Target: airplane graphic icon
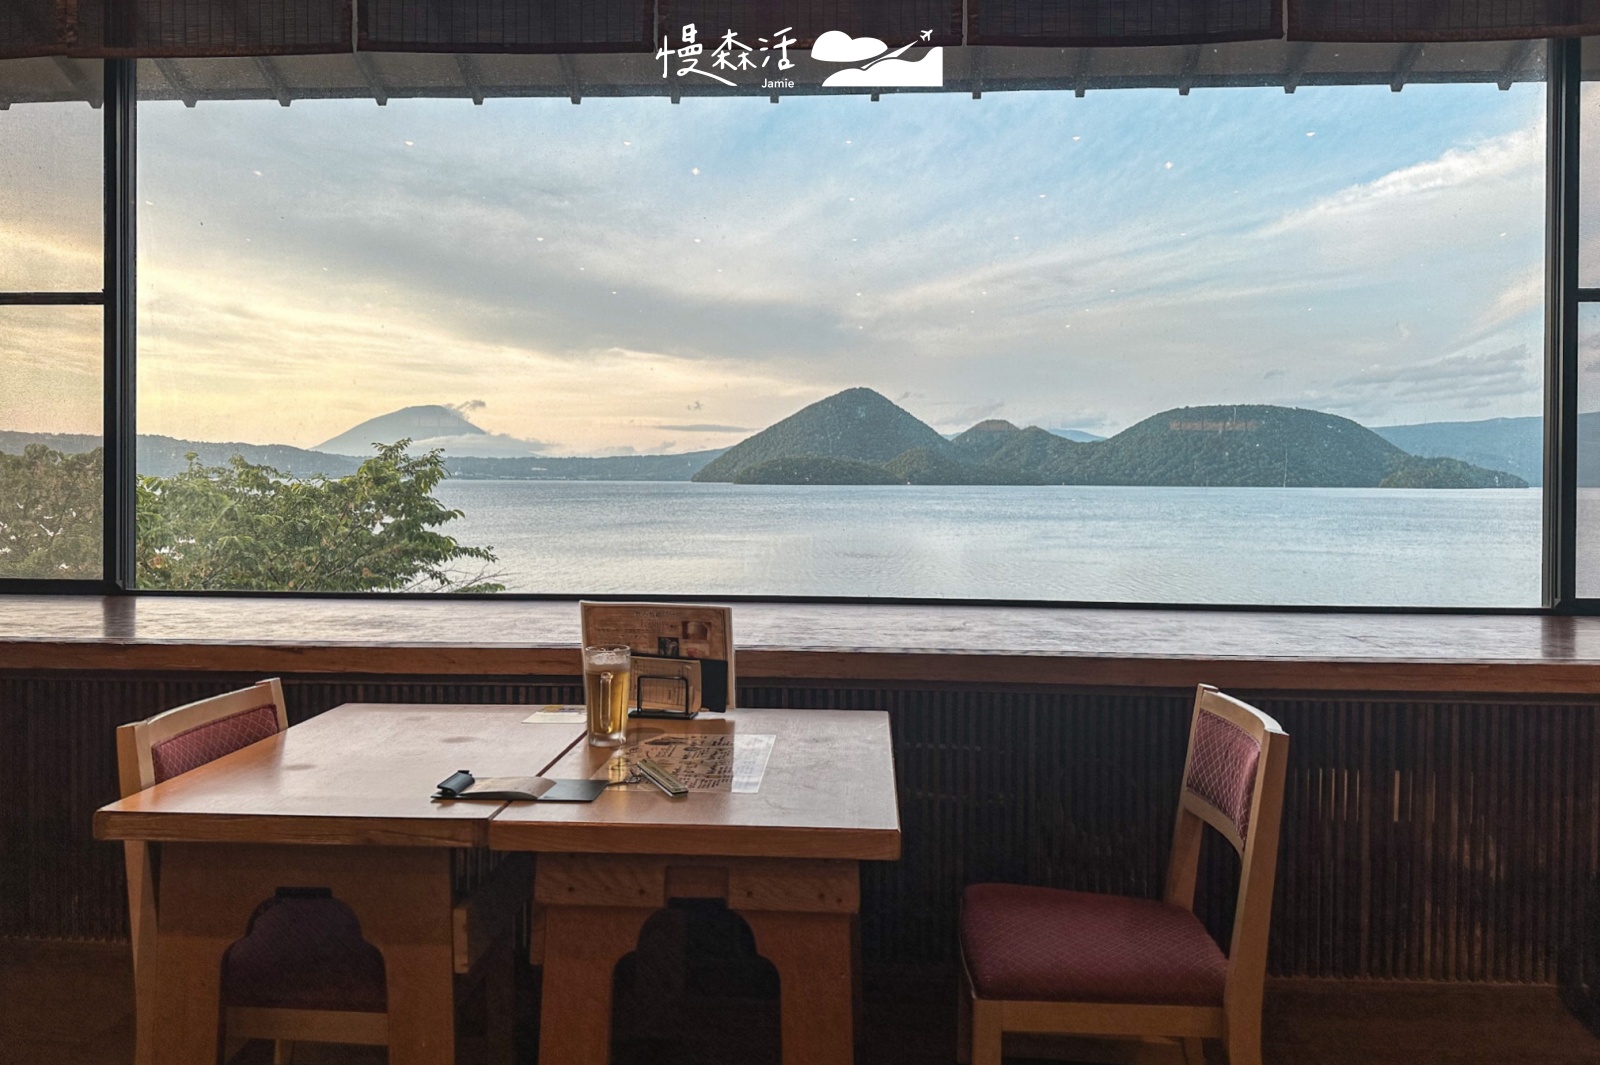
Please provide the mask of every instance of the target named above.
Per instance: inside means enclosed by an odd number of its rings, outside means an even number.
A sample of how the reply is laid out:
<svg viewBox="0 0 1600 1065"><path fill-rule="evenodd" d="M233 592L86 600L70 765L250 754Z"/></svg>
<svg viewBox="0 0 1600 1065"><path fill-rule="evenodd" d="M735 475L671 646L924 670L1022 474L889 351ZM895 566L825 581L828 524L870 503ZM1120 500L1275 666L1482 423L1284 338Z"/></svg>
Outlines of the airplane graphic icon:
<svg viewBox="0 0 1600 1065"><path fill-rule="evenodd" d="M892 50L880 39L869 37L854 38L842 31L830 30L817 37L812 45L812 59L824 63L852 64L827 76L822 83L824 87L940 87L943 83L943 47L927 48L927 53L914 60L900 58L919 43L930 44L933 29L919 30L920 42L916 39Z"/></svg>

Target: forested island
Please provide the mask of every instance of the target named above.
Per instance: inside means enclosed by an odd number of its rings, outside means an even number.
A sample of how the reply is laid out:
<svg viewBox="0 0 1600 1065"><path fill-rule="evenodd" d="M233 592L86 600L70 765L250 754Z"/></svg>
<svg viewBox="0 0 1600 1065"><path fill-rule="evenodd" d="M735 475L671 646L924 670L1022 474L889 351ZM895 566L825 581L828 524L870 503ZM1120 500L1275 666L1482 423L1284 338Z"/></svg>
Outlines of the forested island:
<svg viewBox="0 0 1600 1065"><path fill-rule="evenodd" d="M950 440L874 390L857 387L820 400L718 455L692 476L695 481L764 484L1080 485L1442 488L1526 488L1526 479L1452 458L1414 456L1352 420L1318 411L1267 405L1202 406L1173 409L1152 416L1105 440L1077 442L1035 426L1023 429L1003 420L983 421Z"/></svg>

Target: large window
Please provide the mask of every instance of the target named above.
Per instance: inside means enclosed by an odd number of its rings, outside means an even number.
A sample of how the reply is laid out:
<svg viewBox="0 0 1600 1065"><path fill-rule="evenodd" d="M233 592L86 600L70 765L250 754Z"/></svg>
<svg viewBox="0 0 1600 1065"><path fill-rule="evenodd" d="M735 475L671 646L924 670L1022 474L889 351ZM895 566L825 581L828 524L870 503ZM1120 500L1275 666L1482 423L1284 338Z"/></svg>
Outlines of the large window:
<svg viewBox="0 0 1600 1065"><path fill-rule="evenodd" d="M866 98L663 99L425 100L141 105L140 469L165 477L239 456L301 479L347 477L378 443L443 449L446 477L432 495L463 516L434 528L495 556L435 560L404 587L488 580L515 591L1531 607L1539 601L1544 94L1540 84L1385 87L1056 92ZM241 566L235 580L279 579Z"/></svg>
<svg viewBox="0 0 1600 1065"><path fill-rule="evenodd" d="M141 63L137 173L138 492L131 568L143 590L441 591L1531 608L1541 603L1546 102L1536 49L1407 57L1419 80L1394 93L1382 55L1324 56L1337 79L1370 61L1372 84L1317 85L1322 59L1266 77L1232 65L1250 50L1202 60L1199 87L1142 75L1133 59L1063 77L1032 51L1009 83L1003 61L961 53L1012 91L852 94L651 96L561 63L561 87L482 88L557 69L540 57L382 68L345 59ZM102 353L100 115L80 104L28 103L0 113L0 332L1 578L100 576ZM386 106L336 96L416 73L465 86L389 93ZM609 70L655 77L626 56Z"/></svg>
<svg viewBox="0 0 1600 1065"><path fill-rule="evenodd" d="M99 580L103 571L102 411L103 405L101 114L83 103L40 103L0 112L0 579Z"/></svg>

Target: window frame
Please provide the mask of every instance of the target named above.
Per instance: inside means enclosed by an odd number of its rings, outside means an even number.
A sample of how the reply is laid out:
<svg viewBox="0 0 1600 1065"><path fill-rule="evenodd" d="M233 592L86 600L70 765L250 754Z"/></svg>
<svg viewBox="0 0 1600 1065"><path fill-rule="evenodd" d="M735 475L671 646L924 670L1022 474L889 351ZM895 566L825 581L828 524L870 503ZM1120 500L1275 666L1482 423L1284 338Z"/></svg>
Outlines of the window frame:
<svg viewBox="0 0 1600 1065"><path fill-rule="evenodd" d="M102 112L103 219L102 288L96 291L0 291L0 307L45 307L94 306L102 309L103 356L102 475L104 498L102 533L102 574L100 579L0 578L0 594L116 594L132 591L132 500L137 496L130 472L134 453L132 411L133 328L131 242L135 225L133 192L134 64L131 60L103 61L99 108Z"/></svg>
<svg viewBox="0 0 1600 1065"><path fill-rule="evenodd" d="M1600 288L1578 287L1578 192L1581 38L1547 40L1544 451L1541 605L1526 607L1385 606L1290 604L1157 603L775 595L717 595L719 602L878 603L889 605L1040 607L1344 614L1547 615L1600 613L1600 600L1576 597L1577 399L1577 320L1580 303L1600 303ZM104 335L104 481L103 574L101 580L0 579L0 594L77 594L259 598L482 600L485 596L446 592L184 591L140 590L136 583L136 449L137 61L133 59L103 60L104 274L100 292L0 292L0 306L102 306ZM566 593L509 592L487 597L494 600L571 600ZM665 600L684 596L643 595L591 595L586 598Z"/></svg>

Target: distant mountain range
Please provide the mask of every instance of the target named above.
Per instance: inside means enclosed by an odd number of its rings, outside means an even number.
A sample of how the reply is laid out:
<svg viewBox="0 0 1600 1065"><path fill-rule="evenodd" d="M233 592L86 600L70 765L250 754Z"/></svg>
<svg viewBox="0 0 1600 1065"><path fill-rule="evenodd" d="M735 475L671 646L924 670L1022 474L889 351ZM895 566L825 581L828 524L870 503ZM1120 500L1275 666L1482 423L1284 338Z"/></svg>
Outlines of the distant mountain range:
<svg viewBox="0 0 1600 1065"><path fill-rule="evenodd" d="M685 481L722 451L713 450L670 455L552 458L445 458L450 476L466 479L632 481ZM194 452L203 465L225 466L235 454L252 464L269 466L291 477L345 476L356 471L364 459L287 446L193 441L153 435L138 436L137 468L140 475L170 477L186 468L185 453ZM75 434L44 434L0 431L0 453L19 453L30 444L41 444L64 453L78 453L101 446L101 438Z"/></svg>
<svg viewBox="0 0 1600 1065"><path fill-rule="evenodd" d="M1542 485L1544 457L1543 417L1523 417L1374 427L1372 431L1412 455L1447 457L1515 474L1533 485ZM1580 422L1586 434L1593 428L1590 424L1600 416L1584 415Z"/></svg>
<svg viewBox="0 0 1600 1065"><path fill-rule="evenodd" d="M412 451L442 450L447 457L525 457L538 455L544 448L538 443L502 434L490 433L475 425L456 409L441 405L425 405L408 407L370 419L314 447L315 451L357 457L371 456L374 443L390 443L403 439L412 439Z"/></svg>
<svg viewBox="0 0 1600 1065"><path fill-rule="evenodd" d="M541 444L483 430L454 408L440 405L411 406L366 421L310 450L286 445L206 442L151 435L139 436L138 472L167 477L186 467L185 453L195 452L204 465L224 465L234 456L296 476L352 474L377 443L411 437L414 449L443 448L450 476L464 479L670 481L806 484L1049 484L1520 487L1543 480L1542 418L1516 418L1366 428L1351 420L1316 411L1265 405L1186 407L1157 414L1109 438L989 420L948 438L872 389L854 387L814 403L730 448L669 455L558 458L536 454ZM16 453L33 442L71 453L100 446L97 436L0 432L0 452ZM1600 487L1600 447L1580 450L1579 484ZM1600 413L1580 416L1581 434L1600 441Z"/></svg>
<svg viewBox="0 0 1600 1065"><path fill-rule="evenodd" d="M1354 421L1322 412L1266 405L1208 406L1163 411L1103 441L1075 442L1037 427L1020 428L1003 420L984 421L949 441L876 391L856 387L821 400L732 447L693 476L694 480L745 483L877 483L868 468L877 467L895 482L921 484L1076 484L1178 486L1402 487L1453 488L1527 487L1523 477L1450 457L1413 455Z"/></svg>

